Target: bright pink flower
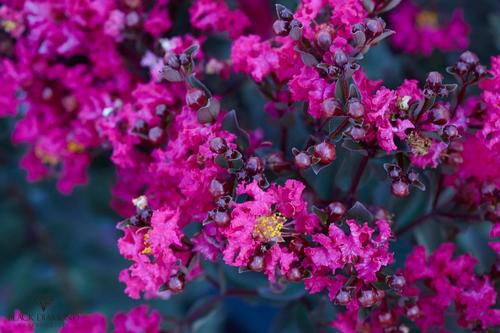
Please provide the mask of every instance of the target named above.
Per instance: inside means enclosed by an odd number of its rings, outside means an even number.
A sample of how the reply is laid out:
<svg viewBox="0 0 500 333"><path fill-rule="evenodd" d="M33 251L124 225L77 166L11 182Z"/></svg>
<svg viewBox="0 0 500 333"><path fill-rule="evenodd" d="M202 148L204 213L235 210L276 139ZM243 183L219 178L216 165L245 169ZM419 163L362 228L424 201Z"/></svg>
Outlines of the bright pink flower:
<svg viewBox="0 0 500 333"><path fill-rule="evenodd" d="M141 305L131 310L127 313L120 312L115 315L113 319L113 323L115 327L114 333L136 333L140 332L147 333L160 333L160 324L161 318L157 311L153 311L148 315L148 307L145 305Z"/></svg>
<svg viewBox="0 0 500 333"><path fill-rule="evenodd" d="M231 39L235 39L242 35L243 31L250 25L250 22L246 15L240 10L230 10L224 0L198 0L194 2L189 11L190 15L190 21L193 26L198 29L205 32L215 31L216 32L228 32Z"/></svg>
<svg viewBox="0 0 500 333"><path fill-rule="evenodd" d="M62 333L106 333L106 318L102 314L96 313L95 314L81 315L76 315L69 318L65 320L64 325L59 332Z"/></svg>
<svg viewBox="0 0 500 333"><path fill-rule="evenodd" d="M30 320L30 316L22 314L20 311L16 311L13 317L11 318L0 317L0 332L5 333L34 333L34 325Z"/></svg>
<svg viewBox="0 0 500 333"><path fill-rule="evenodd" d="M440 22L440 18L437 12L427 10L420 8L413 4L410 0L406 0L396 8L393 12L389 14L389 21L396 33L391 39L394 46L408 53L421 53L428 56L435 48L444 51L462 50L468 47L468 39L469 27L463 19L463 12L458 9L453 12L449 21L445 23Z"/></svg>
<svg viewBox="0 0 500 333"><path fill-rule="evenodd" d="M231 53L231 58L233 62L234 70L237 72L243 72L252 76L254 80L260 83L266 75L270 74L272 70L278 67L279 63L278 55L273 50L269 41L261 41L261 37L254 35L250 35L240 37L234 41Z"/></svg>
<svg viewBox="0 0 500 333"><path fill-rule="evenodd" d="M495 146L498 151L498 145L500 142L500 56L496 56L491 58L491 68L490 73L494 76L481 82L480 86L483 91L481 97L486 106L487 114L483 129L479 132L488 147L493 149Z"/></svg>

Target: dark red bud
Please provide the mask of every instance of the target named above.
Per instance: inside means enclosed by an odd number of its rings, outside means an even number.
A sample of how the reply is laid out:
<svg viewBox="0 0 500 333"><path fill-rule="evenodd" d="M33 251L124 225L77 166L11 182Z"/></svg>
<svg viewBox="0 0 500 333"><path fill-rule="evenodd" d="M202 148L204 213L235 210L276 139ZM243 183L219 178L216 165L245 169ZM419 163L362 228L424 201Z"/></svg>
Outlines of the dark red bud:
<svg viewBox="0 0 500 333"><path fill-rule="evenodd" d="M330 118L336 115L338 115L342 113L342 105L340 101L338 99L334 98L329 98L325 100L324 100L322 104L323 116L327 118Z"/></svg>
<svg viewBox="0 0 500 333"><path fill-rule="evenodd" d="M171 277L168 282L168 288L171 292L176 293L182 292L184 290L185 286L185 279L184 274L178 274L176 275Z"/></svg>
<svg viewBox="0 0 500 333"><path fill-rule="evenodd" d="M377 301L377 297L376 292L372 289L362 289L359 293L358 297L358 301L361 306L367 308L369 308L373 306Z"/></svg>
<svg viewBox="0 0 500 333"><path fill-rule="evenodd" d="M189 89L186 95L186 104L191 108L195 110L197 110L204 106L206 106L208 102L208 97L204 91L200 89Z"/></svg>
<svg viewBox="0 0 500 333"><path fill-rule="evenodd" d="M358 119L364 116L365 110L363 105L359 100L355 99L352 99L348 101L347 112L349 116L355 119Z"/></svg>
<svg viewBox="0 0 500 333"><path fill-rule="evenodd" d="M274 172L278 173L286 169L286 168L288 164L284 158L283 154L281 152L277 152L269 155L268 160L268 164L271 170Z"/></svg>
<svg viewBox="0 0 500 333"><path fill-rule="evenodd" d="M419 318L420 316L420 310L418 306L418 305L415 304L407 307L405 313L408 319L412 320L413 321Z"/></svg>
<svg viewBox="0 0 500 333"><path fill-rule="evenodd" d="M311 165L311 158L307 153L303 152L299 152L295 157L295 165L300 169L306 169L310 167Z"/></svg>
<svg viewBox="0 0 500 333"><path fill-rule="evenodd" d="M262 173L264 170L264 162L261 158L254 156L253 156L248 159L246 163L245 168L249 173L253 175L258 173Z"/></svg>
<svg viewBox="0 0 500 333"><path fill-rule="evenodd" d="M286 274L287 279L292 282L298 282L302 280L304 275L304 271L302 267L300 267L293 265L290 269Z"/></svg>
<svg viewBox="0 0 500 333"><path fill-rule="evenodd" d="M217 197L222 196L226 194L226 191L223 182L215 178L213 178L209 186L209 190L211 194L215 197Z"/></svg>
<svg viewBox="0 0 500 333"><path fill-rule="evenodd" d="M451 141L459 137L460 135L457 127L453 125L448 125L443 128L443 132L442 134L443 138L444 138Z"/></svg>
<svg viewBox="0 0 500 333"><path fill-rule="evenodd" d="M152 128L151 128L148 133L148 137L150 141L153 145L158 145L162 143L164 136L164 131L160 127L156 126Z"/></svg>
<svg viewBox="0 0 500 333"><path fill-rule="evenodd" d="M256 255L252 257L251 256L248 266L249 269L257 272L261 272L264 268L264 257L259 255Z"/></svg>
<svg viewBox="0 0 500 333"><path fill-rule="evenodd" d="M218 154L224 154L227 150L228 148L227 143L225 139L221 137L214 137L210 142L210 149L213 153Z"/></svg>
<svg viewBox="0 0 500 333"><path fill-rule="evenodd" d="M224 211L220 211L216 210L217 211L214 211L211 217L212 219L218 226L223 227L229 225L230 220L230 216L228 212Z"/></svg>
<svg viewBox="0 0 500 333"><path fill-rule="evenodd" d="M324 51L328 51L331 45L332 41L332 35L329 30L325 29L321 29L321 30L317 32L315 39L316 39L316 43L320 49Z"/></svg>
<svg viewBox="0 0 500 333"><path fill-rule="evenodd" d="M350 129L349 134L352 138L353 140L358 141L363 140L366 136L366 130L362 127L357 127L355 126Z"/></svg>
<svg viewBox="0 0 500 333"><path fill-rule="evenodd" d="M340 219L346 214L347 210L344 204L340 202L331 202L327 207L328 218L330 222L338 221Z"/></svg>
<svg viewBox="0 0 500 333"><path fill-rule="evenodd" d="M444 125L448 122L450 118L450 114L448 109L443 106L439 104L438 105L429 111L429 119L433 124L440 125Z"/></svg>
<svg viewBox="0 0 500 333"><path fill-rule="evenodd" d="M405 197L409 195L410 194L409 185L405 182L400 180L392 183L391 188L391 193L397 197Z"/></svg>
<svg viewBox="0 0 500 333"><path fill-rule="evenodd" d="M476 65L479 63L479 59L477 55L474 53L470 51L466 51L461 54L459 60L469 65Z"/></svg>
<svg viewBox="0 0 500 333"><path fill-rule="evenodd" d="M351 302L352 298L351 293L347 290L343 288L339 290L335 298L335 303L339 305L343 305L344 306Z"/></svg>
<svg viewBox="0 0 500 333"><path fill-rule="evenodd" d="M426 86L432 90L435 91L441 88L443 79L443 75L438 72L433 71L428 74L426 81Z"/></svg>
<svg viewBox="0 0 500 333"><path fill-rule="evenodd" d="M397 291L401 291L404 286L405 286L406 282L406 280L403 275L396 274L388 278L388 286L393 289Z"/></svg>
<svg viewBox="0 0 500 333"><path fill-rule="evenodd" d="M324 164L328 164L334 161L336 157L336 150L334 145L328 142L322 142L314 146L314 150L313 153L314 157L315 157L319 159L319 163Z"/></svg>

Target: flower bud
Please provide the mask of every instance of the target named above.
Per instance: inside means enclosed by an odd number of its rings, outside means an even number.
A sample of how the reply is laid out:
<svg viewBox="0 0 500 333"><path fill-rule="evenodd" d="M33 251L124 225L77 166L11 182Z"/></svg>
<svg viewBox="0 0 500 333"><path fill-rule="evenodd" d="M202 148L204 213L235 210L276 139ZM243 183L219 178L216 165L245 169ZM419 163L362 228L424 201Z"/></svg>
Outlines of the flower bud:
<svg viewBox="0 0 500 333"><path fill-rule="evenodd" d="M450 117L450 115L449 110L442 105L441 104L437 104L436 106L429 111L429 119L433 124L438 125L444 125L449 121Z"/></svg>
<svg viewBox="0 0 500 333"><path fill-rule="evenodd" d="M374 290L372 289L362 289L359 293L358 297L358 301L361 306L367 308L369 308L373 306L377 301L377 296Z"/></svg>
<svg viewBox="0 0 500 333"><path fill-rule="evenodd" d="M340 202L332 202L327 206L328 220L331 222L337 221L343 217L346 214L347 210L344 204Z"/></svg>
<svg viewBox="0 0 500 333"><path fill-rule="evenodd" d="M264 257L259 255L254 255L256 256L251 257L248 264L248 268L253 271L260 272L264 269Z"/></svg>
<svg viewBox="0 0 500 333"><path fill-rule="evenodd" d="M328 98L323 101L322 106L323 116L327 118L331 118L336 115L338 115L342 113L342 105L340 101L338 99L334 98Z"/></svg>
<svg viewBox="0 0 500 333"><path fill-rule="evenodd" d="M181 64L180 65L179 59L177 55L172 53L168 53L170 54L166 54L163 59L165 65L166 65L173 69L179 69Z"/></svg>
<svg viewBox="0 0 500 333"><path fill-rule="evenodd" d="M366 136L366 130L362 127L353 126L349 131L349 134L353 140L358 141L363 140Z"/></svg>
<svg viewBox="0 0 500 333"><path fill-rule="evenodd" d="M254 156L253 156L248 159L246 163L245 168L250 174L254 174L261 173L264 171L264 162L261 158Z"/></svg>
<svg viewBox="0 0 500 333"><path fill-rule="evenodd" d="M337 66L341 68L342 68L348 63L348 59L345 53L340 49L339 49L335 51L333 55L333 63Z"/></svg>
<svg viewBox="0 0 500 333"><path fill-rule="evenodd" d="M230 217L229 213L225 211L221 211L215 210L211 216L212 220L220 227L224 227L228 226L230 221Z"/></svg>
<svg viewBox="0 0 500 333"><path fill-rule="evenodd" d="M365 110L363 104L358 100L353 98L348 101L347 110L348 115L354 119L358 119L364 116Z"/></svg>
<svg viewBox="0 0 500 333"><path fill-rule="evenodd" d="M477 55L474 53L470 51L466 51L462 53L459 58L460 60L461 61L469 65L473 66L478 64L479 63L479 59Z"/></svg>
<svg viewBox="0 0 500 333"><path fill-rule="evenodd" d="M300 169L306 169L310 167L311 165L311 158L307 153L303 152L299 152L295 157L295 165Z"/></svg>
<svg viewBox="0 0 500 333"><path fill-rule="evenodd" d="M334 161L336 157L336 150L334 145L325 141L314 146L313 156L319 159L319 163L324 164L328 164Z"/></svg>
<svg viewBox="0 0 500 333"><path fill-rule="evenodd" d="M207 105L208 101L208 97L204 91L203 90L194 88L195 89L189 89L186 95L186 103L191 109L196 110L200 109L202 107Z"/></svg>
<svg viewBox="0 0 500 333"><path fill-rule="evenodd" d="M148 137L150 141L153 145L157 145L161 144L164 138L164 130L157 126L156 126L152 128L151 128L148 133Z"/></svg>
<svg viewBox="0 0 500 333"><path fill-rule="evenodd" d="M213 153L218 154L224 154L227 150L228 148L227 143L225 139L221 137L214 137L210 142L210 149Z"/></svg>
<svg viewBox="0 0 500 333"><path fill-rule="evenodd" d="M407 307L406 306L405 313L408 319L414 321L420 317L420 310L418 306L419 305L414 304Z"/></svg>
<svg viewBox="0 0 500 333"><path fill-rule="evenodd" d="M221 181L216 178L214 178L210 183L209 187L209 191L214 197L218 197L223 195L227 193L226 192L224 186L224 185Z"/></svg>
<svg viewBox="0 0 500 333"><path fill-rule="evenodd" d="M403 275L396 274L388 278L388 286L394 290L400 292L406 283L406 280Z"/></svg>
<svg viewBox="0 0 500 333"><path fill-rule="evenodd" d="M303 268L298 266L299 265L292 265L292 267L290 269L286 274L287 281L288 280L292 282L298 282L302 280L304 276L304 270Z"/></svg>
<svg viewBox="0 0 500 333"><path fill-rule="evenodd" d="M183 291L185 287L185 279L184 274L180 273L179 274L172 276L169 280L167 284L169 290L174 293L178 293Z"/></svg>
<svg viewBox="0 0 500 333"><path fill-rule="evenodd" d="M316 43L320 49L324 51L328 51L331 45L332 41L332 35L329 30L325 28L318 31L315 37Z"/></svg>
<svg viewBox="0 0 500 333"><path fill-rule="evenodd" d="M346 305L351 302L352 298L351 293L347 290L344 288L343 288L339 290L334 300L336 304L345 306Z"/></svg>
<svg viewBox="0 0 500 333"><path fill-rule="evenodd" d="M409 186L410 185L405 182L401 180L392 182L391 189L392 194L396 196L397 197L405 197L409 195L410 193Z"/></svg>
<svg viewBox="0 0 500 333"><path fill-rule="evenodd" d="M274 31L276 35L282 36L286 36L289 34L290 30L289 22L282 20L275 20L273 24L273 31Z"/></svg>
<svg viewBox="0 0 500 333"><path fill-rule="evenodd" d="M426 81L426 87L434 91L436 91L440 89L442 85L443 77L443 75L438 72L434 71L428 74Z"/></svg>
<svg viewBox="0 0 500 333"><path fill-rule="evenodd" d="M385 23L382 19L378 18L373 18L375 19L367 19L365 23L366 30L365 31L366 33L369 38L373 38L378 36L383 33L383 32L385 28Z"/></svg>
<svg viewBox="0 0 500 333"><path fill-rule="evenodd" d="M458 129L455 125L448 125L444 127L442 131L442 135L443 139L451 141L459 137L460 135Z"/></svg>

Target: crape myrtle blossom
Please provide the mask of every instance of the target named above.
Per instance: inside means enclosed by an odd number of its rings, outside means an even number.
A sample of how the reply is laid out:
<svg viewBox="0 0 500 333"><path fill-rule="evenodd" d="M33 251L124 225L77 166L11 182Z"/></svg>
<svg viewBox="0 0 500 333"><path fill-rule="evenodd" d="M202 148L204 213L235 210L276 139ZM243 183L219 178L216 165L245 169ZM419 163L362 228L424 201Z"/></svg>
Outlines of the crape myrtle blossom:
<svg viewBox="0 0 500 333"><path fill-rule="evenodd" d="M389 14L389 22L392 28L397 32L391 40L391 42L396 48L409 53L428 55L435 49L445 52L457 50L463 50L467 48L469 42L468 38L470 27L464 20L462 9L455 9L449 18L440 16L439 12L418 7L410 0L404 0L394 11Z"/></svg>
<svg viewBox="0 0 500 333"><path fill-rule="evenodd" d="M191 280L204 278L220 291L219 300L229 291L206 266L222 264L265 276L273 292L284 291L290 283L306 290L300 301L321 293L339 310L330 325L342 332L408 332L414 324L425 332L444 331L451 318L460 326L472 330L496 329L499 323L495 287L498 272L493 268L478 275L474 270L477 260L467 253L454 257L453 234L428 259L422 246L415 247L402 268L390 244L407 231L433 218L445 218L450 223L492 221L489 245L497 254L500 216L499 94L500 59L494 56L489 71L472 51L463 52L447 70L456 80L437 72L429 72L424 83L408 78L393 87L364 73L361 58L381 41L390 37L396 47L408 52L430 54L435 48L446 52L466 47L468 29L458 9L448 22L405 1L397 7L398 0L302 0L294 12L281 5L276 6L275 22L265 28L245 14L250 4L211 0L196 0L184 7L173 1L21 1L7 1L0 9L1 44L0 81L4 92L0 97L0 115L18 117L12 136L13 142L27 144L27 152L21 163L31 181L57 175L59 191L69 194L75 185L86 183L86 171L94 156L107 152L118 176L112 191L112 205L124 218L119 224L118 252L130 263L118 275L128 297L168 299L183 291ZM273 118L273 143L259 126L247 131L237 119L245 110L227 111L245 76L254 82L266 104L263 111ZM160 332L160 314L142 306L114 317L114 332ZM419 195L430 197L429 211L404 225L401 211L390 212L383 206L396 207L395 200L412 200L410 186L425 192L424 181L432 190ZM106 332L105 316L97 313L68 319L60 332ZM33 332L32 324L0 318L0 331ZM231 46L230 57L222 60L211 55L213 43L225 38ZM390 186L390 195L386 187L363 187L368 169L381 175ZM232 87L212 87L205 74L226 80ZM393 32L379 15L396 7L389 16ZM289 127L292 121L305 133L304 140ZM177 18L189 15L189 22L178 24ZM322 170L332 164L333 178ZM469 87L479 85L479 97ZM446 201L443 192L453 192Z"/></svg>
<svg viewBox="0 0 500 333"><path fill-rule="evenodd" d="M160 333L161 318L157 311L153 310L151 312L145 304L132 309L127 313L123 312L119 312L115 314L112 321L114 325L113 333ZM91 314L82 314L68 315L58 331L60 333L104 333L109 332L107 329L107 321L105 316L100 313L93 313ZM16 311L12 318L8 318L0 317L0 329L2 333L36 333L35 326L31 320L29 315L24 315L20 312Z"/></svg>

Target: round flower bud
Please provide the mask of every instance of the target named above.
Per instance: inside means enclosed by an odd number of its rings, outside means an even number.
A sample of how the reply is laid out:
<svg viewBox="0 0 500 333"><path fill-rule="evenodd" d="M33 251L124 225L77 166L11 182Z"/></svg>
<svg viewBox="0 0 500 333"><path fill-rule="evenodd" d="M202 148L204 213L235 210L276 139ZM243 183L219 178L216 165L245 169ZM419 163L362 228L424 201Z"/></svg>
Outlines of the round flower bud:
<svg viewBox="0 0 500 333"><path fill-rule="evenodd" d="M251 257L249 261L248 266L249 269L257 272L261 272L264 268L264 257L259 255L254 255L256 256Z"/></svg>
<svg viewBox="0 0 500 333"><path fill-rule="evenodd" d="M343 217L346 214L347 210L344 204L340 202L332 202L327 206L328 220L331 222L337 221Z"/></svg>
<svg viewBox="0 0 500 333"><path fill-rule="evenodd" d="M221 137L214 137L210 142L210 149L213 153L218 154L224 154L227 150L228 148L227 143L225 139Z"/></svg>
<svg viewBox="0 0 500 333"><path fill-rule="evenodd" d="M343 51L339 49L335 51L333 55L333 63L337 66L341 68L348 63L348 58L344 52L344 51Z"/></svg>
<svg viewBox="0 0 500 333"><path fill-rule="evenodd" d="M147 133L147 125L145 121L141 119L138 119L135 123L134 125L133 132L137 133L141 133L143 134Z"/></svg>
<svg viewBox="0 0 500 333"><path fill-rule="evenodd" d="M264 161L260 158L255 156L251 156L247 161L245 165L245 169L251 174L263 173L264 169Z"/></svg>
<svg viewBox="0 0 500 333"><path fill-rule="evenodd" d="M386 311L388 312L381 312L378 316L378 320L381 325L385 327L389 327L394 325L396 322L396 318L391 311Z"/></svg>
<svg viewBox="0 0 500 333"><path fill-rule="evenodd" d="M405 182L400 180L392 183L391 188L391 193L397 197L405 197L409 195L410 194L409 185Z"/></svg>
<svg viewBox="0 0 500 333"><path fill-rule="evenodd" d="M172 53L168 53L170 54L166 54L163 59L165 65L166 65L173 69L179 69L181 64L180 65L179 59L177 55Z"/></svg>
<svg viewBox="0 0 500 333"><path fill-rule="evenodd" d="M444 125L449 121L450 117L450 115L449 110L440 104L433 108L429 111L429 119L433 124L438 125Z"/></svg>
<svg viewBox="0 0 500 333"><path fill-rule="evenodd" d="M303 268L296 265L293 265L290 269L286 274L287 281L288 280L292 282L299 282L303 279L304 273L304 272Z"/></svg>
<svg viewBox="0 0 500 333"><path fill-rule="evenodd" d="M158 145L162 143L164 136L164 131L160 127L156 126L152 128L151 128L148 133L148 138L153 145Z"/></svg>
<svg viewBox="0 0 500 333"><path fill-rule="evenodd" d="M399 166L395 165L393 166L391 166L388 170L388 176L393 180L399 180L403 175L402 169Z"/></svg>
<svg viewBox="0 0 500 333"><path fill-rule="evenodd" d="M218 197L223 195L226 194L226 189L225 191L224 185L221 181L215 178L210 182L209 189L210 193L215 197Z"/></svg>
<svg viewBox="0 0 500 333"><path fill-rule="evenodd" d="M173 276L169 279L169 280L167 284L169 290L174 293L178 293L183 291L185 287L185 279L184 274L178 274Z"/></svg>
<svg viewBox="0 0 500 333"><path fill-rule="evenodd" d="M408 319L412 320L413 321L419 318L420 316L420 310L418 306L419 305L414 304L407 307L406 308L405 313Z"/></svg>
<svg viewBox="0 0 500 333"><path fill-rule="evenodd" d="M349 134L353 140L358 141L363 140L366 136L366 130L362 127L353 126L349 131Z"/></svg>
<svg viewBox="0 0 500 333"><path fill-rule="evenodd" d="M442 133L442 137L447 140L453 140L459 137L460 135L458 129L455 125L448 125L444 127Z"/></svg>
<svg viewBox="0 0 500 333"><path fill-rule="evenodd" d="M383 33L385 26L384 22L382 20L378 19L367 19L365 23L366 30L365 31L369 38L373 38L378 36Z"/></svg>
<svg viewBox="0 0 500 333"><path fill-rule="evenodd" d="M406 280L403 275L396 274L388 278L388 286L394 290L399 291L403 290L402 289L405 285L406 284Z"/></svg>
<svg viewBox="0 0 500 333"><path fill-rule="evenodd" d="M319 163L324 164L328 164L334 161L336 157L336 150L334 145L330 143L326 142L322 142L314 146L314 150L313 153L314 157L318 158L319 159Z"/></svg>
<svg viewBox="0 0 500 333"><path fill-rule="evenodd" d="M229 224L230 220L230 216L228 212L224 211L220 211L216 210L217 211L214 211L211 217L214 222L220 227L225 227Z"/></svg>
<svg viewBox="0 0 500 333"><path fill-rule="evenodd" d="M218 197L215 201L215 205L221 210L225 210L229 209L230 205L230 204L232 200L231 196L227 195L226 195Z"/></svg>
<svg viewBox="0 0 500 333"><path fill-rule="evenodd" d="M289 33L290 29L289 22L282 20L275 20L273 24L273 31L274 31L276 35L283 36L287 36Z"/></svg>
<svg viewBox="0 0 500 333"><path fill-rule="evenodd" d="M330 118L336 115L338 115L342 113L342 105L340 101L338 99L334 98L329 98L325 100L324 100L322 104L323 117Z"/></svg>
<svg viewBox="0 0 500 333"><path fill-rule="evenodd" d="M359 293L358 297L358 301L361 306L367 308L369 308L373 306L377 301L377 297L376 292L372 289L362 289Z"/></svg>
<svg viewBox="0 0 500 333"><path fill-rule="evenodd" d="M317 33L315 37L316 43L320 49L324 51L328 51L331 45L332 41L332 35L328 29L322 29L317 32Z"/></svg>
<svg viewBox="0 0 500 333"><path fill-rule="evenodd" d="M208 97L204 91L203 90L194 88L195 89L189 89L186 95L186 104L192 109L197 110L204 106L206 106L208 102Z"/></svg>
<svg viewBox="0 0 500 333"><path fill-rule="evenodd" d="M303 152L299 152L295 157L295 165L300 169L306 169L310 167L311 165L311 158L307 153Z"/></svg>
<svg viewBox="0 0 500 333"><path fill-rule="evenodd" d="M459 60L469 65L476 65L479 63L479 59L477 55L474 53L470 51L466 51L461 54Z"/></svg>
<svg viewBox="0 0 500 333"><path fill-rule="evenodd" d="M359 100L355 99L350 99L348 102L347 108L347 112L349 116L355 119L358 119L364 116L365 110L363 105Z"/></svg>
<svg viewBox="0 0 500 333"><path fill-rule="evenodd" d="M339 290L334 300L336 304L345 306L346 305L351 302L352 298L351 293L347 290L344 288L343 288Z"/></svg>
<svg viewBox="0 0 500 333"><path fill-rule="evenodd" d="M434 71L428 74L426 81L426 86L432 90L435 91L439 90L441 88L443 79L443 75L441 73Z"/></svg>

